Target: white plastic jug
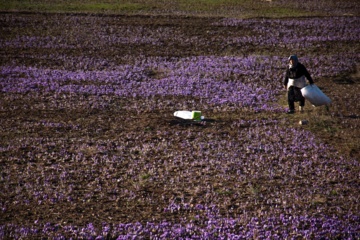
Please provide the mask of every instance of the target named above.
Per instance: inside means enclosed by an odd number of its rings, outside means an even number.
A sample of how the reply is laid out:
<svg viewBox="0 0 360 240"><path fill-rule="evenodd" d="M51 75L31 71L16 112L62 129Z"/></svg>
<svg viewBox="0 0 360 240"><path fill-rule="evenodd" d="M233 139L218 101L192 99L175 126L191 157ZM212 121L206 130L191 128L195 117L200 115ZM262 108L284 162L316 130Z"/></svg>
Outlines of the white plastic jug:
<svg viewBox="0 0 360 240"><path fill-rule="evenodd" d="M308 100L309 102L315 106L328 105L332 102L331 101L330 98L323 93L315 84L311 84L313 85L308 85L300 90L304 98Z"/></svg>

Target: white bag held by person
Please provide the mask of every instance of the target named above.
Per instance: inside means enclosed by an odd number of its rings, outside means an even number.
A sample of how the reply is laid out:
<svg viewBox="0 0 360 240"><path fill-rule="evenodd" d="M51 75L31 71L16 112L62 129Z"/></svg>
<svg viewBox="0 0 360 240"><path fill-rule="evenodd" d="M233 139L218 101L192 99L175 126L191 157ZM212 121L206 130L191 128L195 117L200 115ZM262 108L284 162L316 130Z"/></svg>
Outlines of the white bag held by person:
<svg viewBox="0 0 360 240"><path fill-rule="evenodd" d="M313 85L308 85L300 90L304 98L308 100L312 104L315 106L327 105L331 103L331 102L330 98L323 93L315 84L311 84Z"/></svg>

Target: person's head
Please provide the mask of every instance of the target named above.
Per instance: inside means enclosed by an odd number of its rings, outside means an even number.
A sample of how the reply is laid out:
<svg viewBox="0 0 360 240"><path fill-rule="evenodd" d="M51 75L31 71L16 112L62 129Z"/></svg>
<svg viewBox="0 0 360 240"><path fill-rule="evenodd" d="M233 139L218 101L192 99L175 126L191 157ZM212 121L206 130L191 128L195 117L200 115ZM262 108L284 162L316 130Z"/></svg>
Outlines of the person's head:
<svg viewBox="0 0 360 240"><path fill-rule="evenodd" d="M298 59L296 55L291 55L290 57L289 55L288 61L289 59L289 64L290 68L292 68L296 67L298 63Z"/></svg>

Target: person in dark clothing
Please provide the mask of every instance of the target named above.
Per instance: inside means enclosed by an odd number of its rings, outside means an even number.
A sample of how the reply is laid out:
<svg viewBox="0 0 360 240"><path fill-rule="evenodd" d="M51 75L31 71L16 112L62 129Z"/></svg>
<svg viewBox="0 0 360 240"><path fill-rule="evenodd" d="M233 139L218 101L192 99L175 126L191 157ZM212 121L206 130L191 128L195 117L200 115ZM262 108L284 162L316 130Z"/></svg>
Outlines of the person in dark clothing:
<svg viewBox="0 0 360 240"><path fill-rule="evenodd" d="M288 58L289 64L286 70L285 78L283 83L285 88L288 92L288 102L289 108L288 113L291 114L295 112L295 102L299 101L299 109L302 113L305 103L305 98L302 96L301 89L307 85L305 78L308 80L309 84L313 84L314 82L312 78L304 65L299 62L296 55L292 55Z"/></svg>

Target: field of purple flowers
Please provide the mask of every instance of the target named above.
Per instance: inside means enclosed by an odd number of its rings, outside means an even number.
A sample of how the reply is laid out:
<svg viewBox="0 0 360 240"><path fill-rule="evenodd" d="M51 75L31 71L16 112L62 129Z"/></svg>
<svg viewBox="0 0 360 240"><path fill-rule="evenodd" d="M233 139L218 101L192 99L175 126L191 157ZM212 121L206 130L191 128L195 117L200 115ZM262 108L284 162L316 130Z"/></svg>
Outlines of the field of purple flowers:
<svg viewBox="0 0 360 240"><path fill-rule="evenodd" d="M0 165L0 239L54 238L59 239L276 239L360 239L360 205L358 195L360 188L359 137L360 133L359 104L360 17L332 17L284 19L246 19L151 16L123 16L115 15L0 13ZM288 116L282 83L288 55L295 53L307 67L316 83L333 101L331 106L314 108L307 102L305 113ZM178 110L201 110L205 121L195 122L176 119L172 114ZM309 125L298 125L301 119L309 119Z"/></svg>

